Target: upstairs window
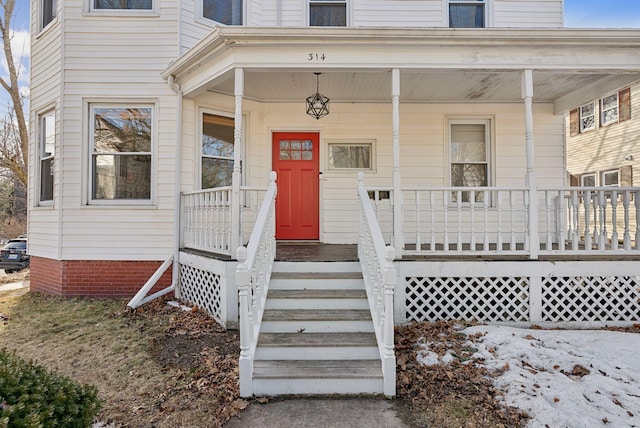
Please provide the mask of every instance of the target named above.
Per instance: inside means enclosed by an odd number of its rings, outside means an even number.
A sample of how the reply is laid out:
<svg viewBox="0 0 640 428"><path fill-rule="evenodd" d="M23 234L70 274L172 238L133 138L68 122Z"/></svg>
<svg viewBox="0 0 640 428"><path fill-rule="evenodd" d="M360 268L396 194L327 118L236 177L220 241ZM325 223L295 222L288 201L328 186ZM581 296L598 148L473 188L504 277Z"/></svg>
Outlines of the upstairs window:
<svg viewBox="0 0 640 428"><path fill-rule="evenodd" d="M619 114L618 93L614 93L605 97L601 99L600 103L601 111L601 124L604 126L609 124L618 122L619 118Z"/></svg>
<svg viewBox="0 0 640 428"><path fill-rule="evenodd" d="M617 168L616 170L604 171L602 174L602 185L605 187L613 187L620 186L620 172Z"/></svg>
<svg viewBox="0 0 640 428"><path fill-rule="evenodd" d="M42 0L42 27L43 29L56 18L57 10L57 0Z"/></svg>
<svg viewBox="0 0 640 428"><path fill-rule="evenodd" d="M202 142L201 165L201 189L230 186L232 182L232 177L234 161L234 135L235 123L234 119L222 116L206 113L202 114Z"/></svg>
<svg viewBox="0 0 640 428"><path fill-rule="evenodd" d="M338 27L347 25L347 18L346 13L347 7L346 0L323 0L319 1L310 1L310 26L334 26Z"/></svg>
<svg viewBox="0 0 640 428"><path fill-rule="evenodd" d="M584 132L586 131L595 129L596 124L595 117L595 104L596 103L592 102L580 107L580 132Z"/></svg>
<svg viewBox="0 0 640 428"><path fill-rule="evenodd" d="M153 0L93 0L93 9L98 10L152 10L153 6Z"/></svg>
<svg viewBox="0 0 640 428"><path fill-rule="evenodd" d="M580 185L583 187L594 187L597 185L596 180L596 174L594 173L585 173L587 174L582 174L580 177Z"/></svg>
<svg viewBox="0 0 640 428"><path fill-rule="evenodd" d="M243 25L243 0L203 0L202 5L202 16L207 19L209 19L225 25Z"/></svg>
<svg viewBox="0 0 640 428"><path fill-rule="evenodd" d="M449 0L449 28L484 28L486 25L486 0Z"/></svg>

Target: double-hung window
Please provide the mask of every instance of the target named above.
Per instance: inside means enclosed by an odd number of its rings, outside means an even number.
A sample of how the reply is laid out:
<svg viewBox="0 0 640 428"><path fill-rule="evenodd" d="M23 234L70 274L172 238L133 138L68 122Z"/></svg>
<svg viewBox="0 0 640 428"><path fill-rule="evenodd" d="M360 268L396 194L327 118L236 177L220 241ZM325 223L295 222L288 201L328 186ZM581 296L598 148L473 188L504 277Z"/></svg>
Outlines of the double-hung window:
<svg viewBox="0 0 640 428"><path fill-rule="evenodd" d="M587 174L582 174L580 177L580 185L583 187L595 187L596 185L596 174L594 173L585 173Z"/></svg>
<svg viewBox="0 0 640 428"><path fill-rule="evenodd" d="M234 119L222 116L207 113L203 113L202 118L202 142L201 165L201 188L212 188L230 186L232 182L232 177L234 161Z"/></svg>
<svg viewBox="0 0 640 428"><path fill-rule="evenodd" d="M490 182L490 167L489 163L490 155L490 120L449 120L449 149L450 171L450 186L455 187L487 187ZM461 202L471 202L471 191L461 191ZM474 202L480 202L484 200L484 192L475 192ZM454 191L451 196L453 202L458 201L458 192Z"/></svg>
<svg viewBox="0 0 640 428"><path fill-rule="evenodd" d="M53 110L44 114L39 117L39 175L40 183L39 202L48 202L53 200L54 174L54 166L56 134L55 113Z"/></svg>
<svg viewBox="0 0 640 428"><path fill-rule="evenodd" d="M619 116L618 92L604 97L600 100L601 116L601 124L604 126L609 124L618 122Z"/></svg>
<svg viewBox="0 0 640 428"><path fill-rule="evenodd" d="M152 10L153 6L153 0L92 0L92 9L97 10Z"/></svg>
<svg viewBox="0 0 640 428"><path fill-rule="evenodd" d="M243 0L202 0L202 17L208 19L227 25L242 25L243 21Z"/></svg>
<svg viewBox="0 0 640 428"><path fill-rule="evenodd" d="M615 187L620 186L620 169L614 169L616 170L604 171L602 174L602 185L605 187Z"/></svg>
<svg viewBox="0 0 640 428"><path fill-rule="evenodd" d="M580 113L580 132L583 132L595 129L596 128L595 103L591 102L580 107L579 111Z"/></svg>
<svg viewBox="0 0 640 428"><path fill-rule="evenodd" d="M373 141L369 140L361 141L353 140L355 141L334 141L328 143L328 167L332 170L373 170Z"/></svg>
<svg viewBox="0 0 640 428"><path fill-rule="evenodd" d="M486 4L487 0L449 0L448 11L450 28L482 28L486 27Z"/></svg>
<svg viewBox="0 0 640 428"><path fill-rule="evenodd" d="M347 4L346 0L311 0L309 4L309 22L310 26L334 26L338 27L347 25Z"/></svg>
<svg viewBox="0 0 640 428"><path fill-rule="evenodd" d="M152 155L153 115L154 109L153 105L125 104L112 105L104 104L94 104L90 105L91 123L91 199L95 201L124 200L150 201L152 183Z"/></svg>
<svg viewBox="0 0 640 428"><path fill-rule="evenodd" d="M42 24L41 28L45 29L44 28L56 18L57 10L57 0L41 0L41 14Z"/></svg>

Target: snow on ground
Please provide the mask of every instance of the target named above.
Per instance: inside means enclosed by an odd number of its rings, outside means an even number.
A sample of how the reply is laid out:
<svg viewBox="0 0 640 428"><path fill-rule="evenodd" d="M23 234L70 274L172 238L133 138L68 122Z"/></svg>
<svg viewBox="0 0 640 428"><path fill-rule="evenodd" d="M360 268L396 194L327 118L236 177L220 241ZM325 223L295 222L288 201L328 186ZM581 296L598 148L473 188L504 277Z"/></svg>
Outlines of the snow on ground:
<svg viewBox="0 0 640 428"><path fill-rule="evenodd" d="M519 408L527 412L531 417L528 427L569 427L573 428L612 427L640 427L640 334L609 331L571 330L539 330L521 329L503 326L475 326L463 330L468 336L480 332L486 334L472 345L479 350L473 357L482 358L487 369L499 370L504 373L494 382L504 393L506 404ZM433 364L433 358L428 358L429 353L426 349L423 364Z"/></svg>

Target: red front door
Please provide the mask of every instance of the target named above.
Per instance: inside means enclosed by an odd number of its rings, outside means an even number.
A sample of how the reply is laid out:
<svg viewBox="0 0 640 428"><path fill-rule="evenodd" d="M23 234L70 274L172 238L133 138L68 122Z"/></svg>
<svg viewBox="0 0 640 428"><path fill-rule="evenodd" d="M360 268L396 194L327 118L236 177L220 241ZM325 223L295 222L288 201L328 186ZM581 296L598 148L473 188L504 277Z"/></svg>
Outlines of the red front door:
<svg viewBox="0 0 640 428"><path fill-rule="evenodd" d="M273 169L277 174L276 223L276 239L289 240L319 240L319 133L287 132L273 133L272 155L273 163Z"/></svg>

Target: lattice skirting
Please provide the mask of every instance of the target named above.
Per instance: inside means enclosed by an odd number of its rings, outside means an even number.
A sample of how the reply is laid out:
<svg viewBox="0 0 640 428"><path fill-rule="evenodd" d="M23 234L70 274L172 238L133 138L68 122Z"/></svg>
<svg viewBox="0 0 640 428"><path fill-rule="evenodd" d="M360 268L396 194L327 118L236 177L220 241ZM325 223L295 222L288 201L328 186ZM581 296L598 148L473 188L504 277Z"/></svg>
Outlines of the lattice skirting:
<svg viewBox="0 0 640 428"><path fill-rule="evenodd" d="M402 286L397 289L396 299L402 299L396 308L404 312L395 322L451 320L473 320L485 322L544 322L557 323L568 322L587 323L610 322L640 322L640 262L529 262L454 262L448 263L410 262L397 264ZM504 275L516 271L519 275Z"/></svg>
<svg viewBox="0 0 640 428"><path fill-rule="evenodd" d="M205 311L210 315L221 325L226 328L238 328L238 315L237 308L238 302L235 287L234 274L237 262L227 262L188 253L180 252L180 259L179 284L176 294L184 301Z"/></svg>

